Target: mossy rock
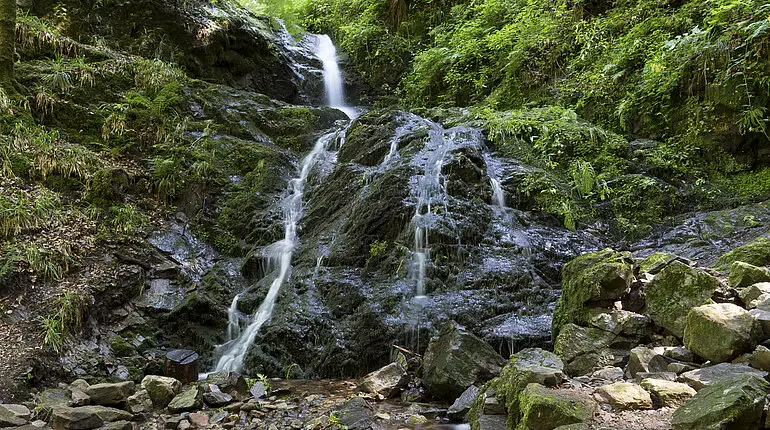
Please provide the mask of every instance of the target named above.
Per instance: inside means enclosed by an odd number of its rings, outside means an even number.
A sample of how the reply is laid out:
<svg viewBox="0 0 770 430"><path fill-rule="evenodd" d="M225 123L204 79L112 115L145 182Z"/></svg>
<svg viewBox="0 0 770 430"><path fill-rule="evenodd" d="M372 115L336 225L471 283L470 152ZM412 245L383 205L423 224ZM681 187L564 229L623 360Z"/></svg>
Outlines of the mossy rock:
<svg viewBox="0 0 770 430"><path fill-rule="evenodd" d="M519 399L521 418L515 428L519 430L549 430L562 425L590 422L596 409L596 405L594 401L586 396L573 391L552 389L533 383L527 385L520 395Z"/></svg>
<svg viewBox="0 0 770 430"><path fill-rule="evenodd" d="M735 261L730 268L729 283L732 288L744 288L757 283L770 281L770 269L756 266L740 261Z"/></svg>
<svg viewBox="0 0 770 430"><path fill-rule="evenodd" d="M749 352L755 347L762 332L761 326L747 311L736 305L728 303L703 305L690 310L686 318L686 323L684 331L684 342L685 346L699 356L716 363L730 361L745 352Z"/></svg>
<svg viewBox="0 0 770 430"><path fill-rule="evenodd" d="M129 357L137 354L136 348L131 344L120 336L116 336L112 338L110 343L110 347L113 353L117 357Z"/></svg>
<svg viewBox="0 0 770 430"><path fill-rule="evenodd" d="M726 253L715 260L710 266L721 272L726 272L731 269L732 264L737 261L741 261L756 266L766 266L770 265L770 238L766 237L760 237L751 242L736 248Z"/></svg>
<svg viewBox="0 0 770 430"><path fill-rule="evenodd" d="M609 366L622 366L630 354L630 349L638 344L637 340L615 334L601 329L581 327L574 324L566 324L555 341L554 352L565 362L565 372L571 376L578 376L585 375L597 368Z"/></svg>
<svg viewBox="0 0 770 430"><path fill-rule="evenodd" d="M587 324L590 316L588 311L592 303L598 304L618 299L627 292L634 278L633 273L633 258L629 252L617 252L610 249L600 251L580 256L566 264L562 271L562 293L554 311L553 320L553 338L557 337L562 327L568 323Z"/></svg>
<svg viewBox="0 0 770 430"><path fill-rule="evenodd" d="M669 264L674 261L679 261L686 264L689 262L685 259L676 255L664 252L656 252L642 260L639 264L639 272L655 275L665 268Z"/></svg>
<svg viewBox="0 0 770 430"><path fill-rule="evenodd" d="M647 286L645 291L646 295L647 313L653 320L655 324L664 328L676 336L680 338L684 335L685 319L690 309L709 303L713 294L719 285L718 281L712 276L700 270L688 266L678 261L674 261L656 275Z"/></svg>
<svg viewBox="0 0 770 430"><path fill-rule="evenodd" d="M554 353L537 348L527 348L511 356L510 361L504 368L499 377L491 381L488 388L480 393L477 399L481 398L479 406L483 406L483 397L493 392L500 403L505 405L509 418L509 423L512 427L520 417L519 396L528 384L535 383L547 386L556 386L565 380L566 376L563 372L564 364L560 358Z"/></svg>
<svg viewBox="0 0 770 430"><path fill-rule="evenodd" d="M761 421L767 393L770 388L770 384L759 376L747 374L740 374L731 379L725 380L703 388L681 407L675 411L672 420L672 425L675 430L716 430L729 428L734 429L754 429L761 428Z"/></svg>

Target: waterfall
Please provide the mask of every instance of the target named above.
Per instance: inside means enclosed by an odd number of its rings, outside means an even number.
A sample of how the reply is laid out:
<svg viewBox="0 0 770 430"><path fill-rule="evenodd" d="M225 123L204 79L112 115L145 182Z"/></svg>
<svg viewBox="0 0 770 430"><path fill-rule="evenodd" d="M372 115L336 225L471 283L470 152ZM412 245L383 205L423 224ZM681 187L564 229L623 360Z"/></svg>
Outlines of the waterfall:
<svg viewBox="0 0 770 430"><path fill-rule="evenodd" d="M414 229L414 240L412 270L412 277L415 284L415 301L419 302L425 300L425 289L426 267L430 259L430 248L429 237L430 227L433 222L433 212L435 203L445 202L446 188L442 181L441 173L446 157L455 147L453 140L445 135L445 130L437 124L429 122L430 128L428 146L431 151L426 163L424 173L417 181L417 202L412 222Z"/></svg>
<svg viewBox="0 0 770 430"><path fill-rule="evenodd" d="M499 179L490 177L490 181L493 191L493 202L497 207L501 208L505 208L505 200L501 184Z"/></svg>
<svg viewBox="0 0 770 430"><path fill-rule="evenodd" d="M280 289L290 275L292 256L297 243L297 226L303 214L302 198L308 178L313 168L327 153L331 143L344 140L344 130L337 130L322 136L316 141L312 150L301 160L297 176L289 181L285 196L280 203L283 215L284 238L266 247L264 251L268 262L265 276L275 276L272 280L266 297L252 316L247 327L241 330L237 305L240 295L235 296L228 312L227 342L219 347L219 357L214 371L241 371L247 354L262 326L271 318ZM324 64L325 89L330 106L342 110L352 119L356 114L355 109L344 105L344 98L341 73L336 61L336 51L328 36L320 35L317 54Z"/></svg>
<svg viewBox="0 0 770 430"><path fill-rule="evenodd" d="M344 82L337 60L337 53L336 48L328 35L318 35L318 42L316 55L322 62L324 70L324 83L326 94L327 105L342 111L351 119L353 119L358 116L356 110L349 106L345 105L344 98Z"/></svg>

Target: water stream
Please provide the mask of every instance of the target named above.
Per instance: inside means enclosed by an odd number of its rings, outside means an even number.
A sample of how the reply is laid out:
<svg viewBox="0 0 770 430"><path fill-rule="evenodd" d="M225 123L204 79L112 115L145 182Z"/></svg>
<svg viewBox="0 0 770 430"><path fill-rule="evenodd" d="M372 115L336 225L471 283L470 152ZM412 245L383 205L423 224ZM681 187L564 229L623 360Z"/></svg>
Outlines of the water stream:
<svg viewBox="0 0 770 430"><path fill-rule="evenodd" d="M344 130L336 130L322 136L316 141L312 150L301 161L297 177L290 179L285 197L280 203L283 212L284 238L266 247L264 251L267 260L266 277L273 277L268 293L256 311L250 318L246 328L241 330L240 317L237 305L240 295L235 296L228 312L227 342L218 348L219 357L214 371L234 371L238 372L242 370L245 358L261 327L271 318L280 289L290 275L292 256L297 244L297 226L303 214L303 196L308 178L314 166L329 155L328 150L336 142L341 142L344 137ZM324 81L328 104L344 112L352 119L357 115L355 109L344 105L343 81L336 59L336 50L328 36L320 34L316 53L324 65Z"/></svg>

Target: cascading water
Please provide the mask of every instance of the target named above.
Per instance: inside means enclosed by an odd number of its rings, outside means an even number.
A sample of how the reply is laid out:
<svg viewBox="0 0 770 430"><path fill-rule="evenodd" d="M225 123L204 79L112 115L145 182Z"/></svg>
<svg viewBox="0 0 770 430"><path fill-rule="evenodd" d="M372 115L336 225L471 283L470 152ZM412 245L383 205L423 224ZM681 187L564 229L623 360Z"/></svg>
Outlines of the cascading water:
<svg viewBox="0 0 770 430"><path fill-rule="evenodd" d="M324 70L324 83L326 94L327 105L342 111L351 119L353 119L358 116L356 110L349 106L345 105L344 98L344 82L337 60L337 53L336 48L328 35L318 35L318 44L316 54L322 62Z"/></svg>
<svg viewBox="0 0 770 430"><path fill-rule="evenodd" d="M300 163L298 176L289 181L286 197L280 203L282 209L285 234L284 238L266 247L264 251L268 261L266 273L274 277L272 281L267 295L257 310L251 317L248 326L241 331L240 316L237 309L238 294L233 300L228 312L227 342L219 347L220 354L214 371L241 371L246 356L260 329L271 317L281 287L290 274L293 252L297 244L297 226L303 214L302 199L307 180L314 166L327 154L332 142L342 142L344 138L344 130L338 130L324 135L317 140L312 150ZM336 51L328 36L320 35L317 56L322 59L324 66L325 88L329 105L345 112L351 119L357 115L354 109L344 105L344 99L341 72L336 62Z"/></svg>

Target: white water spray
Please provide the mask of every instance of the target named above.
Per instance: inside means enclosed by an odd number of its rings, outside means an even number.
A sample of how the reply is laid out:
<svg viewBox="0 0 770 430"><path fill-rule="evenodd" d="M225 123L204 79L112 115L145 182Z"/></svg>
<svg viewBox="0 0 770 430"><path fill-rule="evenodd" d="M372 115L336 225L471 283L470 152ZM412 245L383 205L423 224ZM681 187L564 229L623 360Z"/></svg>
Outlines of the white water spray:
<svg viewBox="0 0 770 430"><path fill-rule="evenodd" d="M307 180L313 168L328 152L331 145L339 140L339 147L344 140L344 131L337 130L319 138L311 151L300 163L298 176L289 181L286 197L281 201L285 234L283 239L268 246L264 251L268 261L266 273L273 277L267 295L255 313L251 316L248 326L242 331L240 325L240 316L237 309L238 295L234 298L228 312L227 343L219 347L220 355L214 371L241 371L247 354L262 326L271 318L280 289L290 275L293 252L297 244L297 226L303 214L302 199ZM344 105L344 99L341 72L336 62L336 51L328 36L320 35L317 55L324 62L325 89L330 106L342 110L352 119L356 114L355 109Z"/></svg>
<svg viewBox="0 0 770 430"><path fill-rule="evenodd" d="M337 53L336 48L328 35L318 35L318 45L316 54L322 62L324 70L324 80L326 95L327 105L342 111L351 119L355 119L358 115L355 109L344 104L344 82L337 60Z"/></svg>
<svg viewBox="0 0 770 430"><path fill-rule="evenodd" d="M502 209L506 207L504 195L503 190L501 186L500 180L496 178L490 177L491 187L492 185L493 194L492 198L493 200L493 204Z"/></svg>

